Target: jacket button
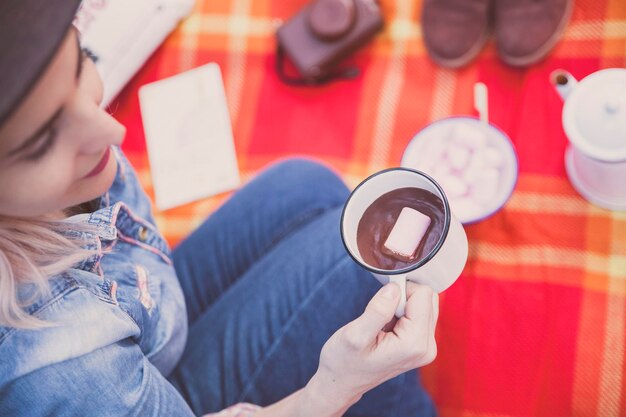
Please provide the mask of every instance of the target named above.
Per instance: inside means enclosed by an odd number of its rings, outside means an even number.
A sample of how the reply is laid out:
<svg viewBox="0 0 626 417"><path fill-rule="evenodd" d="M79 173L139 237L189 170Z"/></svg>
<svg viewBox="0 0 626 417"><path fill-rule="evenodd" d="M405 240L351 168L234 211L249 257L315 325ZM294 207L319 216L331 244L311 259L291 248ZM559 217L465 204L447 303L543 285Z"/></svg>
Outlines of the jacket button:
<svg viewBox="0 0 626 417"><path fill-rule="evenodd" d="M148 237L148 231L146 227L142 226L141 226L138 231L138 236L140 241L145 242Z"/></svg>

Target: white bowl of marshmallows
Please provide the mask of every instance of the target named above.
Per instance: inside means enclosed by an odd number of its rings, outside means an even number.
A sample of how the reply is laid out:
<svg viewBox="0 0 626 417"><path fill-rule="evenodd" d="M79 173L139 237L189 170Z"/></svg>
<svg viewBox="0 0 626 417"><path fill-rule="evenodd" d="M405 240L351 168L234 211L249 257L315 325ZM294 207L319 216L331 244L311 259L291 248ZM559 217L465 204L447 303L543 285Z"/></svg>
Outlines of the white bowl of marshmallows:
<svg viewBox="0 0 626 417"><path fill-rule="evenodd" d="M402 157L401 166L422 171L434 178L442 187L448 198L452 212L461 223L468 224L480 221L496 213L510 197L516 184L518 175L518 160L513 146L507 135L494 125L470 116L459 116L446 118L430 124L416 134L407 147Z"/></svg>

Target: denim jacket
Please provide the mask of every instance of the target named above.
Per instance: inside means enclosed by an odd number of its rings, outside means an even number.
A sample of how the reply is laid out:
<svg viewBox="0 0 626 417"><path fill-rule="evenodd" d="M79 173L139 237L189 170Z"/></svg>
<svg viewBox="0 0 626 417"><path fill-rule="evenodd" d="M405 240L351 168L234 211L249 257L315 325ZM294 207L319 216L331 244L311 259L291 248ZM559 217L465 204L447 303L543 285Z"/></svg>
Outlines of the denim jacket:
<svg viewBox="0 0 626 417"><path fill-rule="evenodd" d="M93 226L93 231L82 232L95 254L80 264L50 279L51 294L27 307L30 314L56 324L52 327L34 330L0 327L0 416L190 416L194 415L181 396L165 378L180 358L187 338L187 319L183 295L174 270L168 246L155 227L149 200L143 191L132 168L119 149L115 149L119 169L112 187L100 200L99 209L92 213L72 217L68 221L85 222Z"/></svg>

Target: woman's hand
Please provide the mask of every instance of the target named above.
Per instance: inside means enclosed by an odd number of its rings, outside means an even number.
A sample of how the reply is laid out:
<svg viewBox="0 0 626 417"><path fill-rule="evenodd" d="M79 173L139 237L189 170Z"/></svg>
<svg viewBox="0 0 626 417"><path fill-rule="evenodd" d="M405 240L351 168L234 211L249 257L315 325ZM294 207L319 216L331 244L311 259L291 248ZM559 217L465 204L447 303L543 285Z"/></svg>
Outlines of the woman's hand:
<svg viewBox="0 0 626 417"><path fill-rule="evenodd" d="M387 284L372 299L361 316L337 331L323 347L317 372L305 387L280 401L255 413L254 417L339 417L367 391L401 373L433 362L437 351L434 335L438 312L438 296L429 287L408 283L405 316L396 321L394 315L400 296L400 288L395 284Z"/></svg>
<svg viewBox="0 0 626 417"><path fill-rule="evenodd" d="M438 313L438 295L426 286L408 283L407 288L407 301L405 315L394 323L394 313L399 300L400 290L396 284L387 284L371 300L362 315L339 330L329 339L322 349L318 371L310 382L307 388L314 397L333 402L338 405L357 401L364 393L378 385L402 373L428 364L435 359L437 352L434 334Z"/></svg>

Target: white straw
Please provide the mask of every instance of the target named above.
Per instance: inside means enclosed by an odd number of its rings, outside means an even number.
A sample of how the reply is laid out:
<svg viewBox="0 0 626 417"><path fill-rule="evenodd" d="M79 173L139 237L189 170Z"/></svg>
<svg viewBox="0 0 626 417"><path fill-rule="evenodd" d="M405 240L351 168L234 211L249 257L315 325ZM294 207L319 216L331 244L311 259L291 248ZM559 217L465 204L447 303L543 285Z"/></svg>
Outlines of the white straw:
<svg viewBox="0 0 626 417"><path fill-rule="evenodd" d="M488 124L489 115L488 114L488 93L487 88L485 84L481 82L474 83L474 106L477 111L479 115L479 119L485 124Z"/></svg>

